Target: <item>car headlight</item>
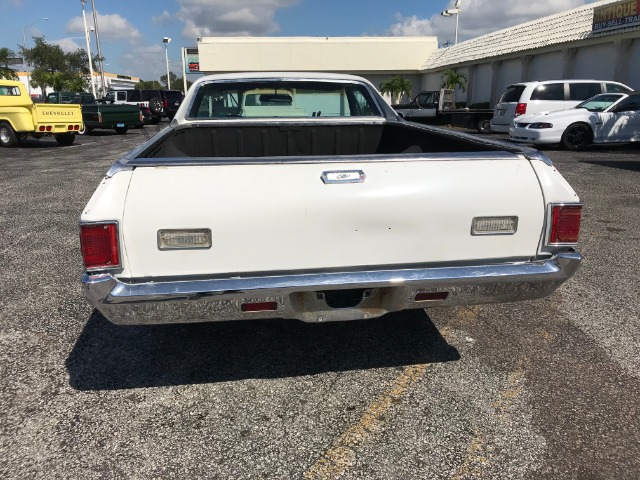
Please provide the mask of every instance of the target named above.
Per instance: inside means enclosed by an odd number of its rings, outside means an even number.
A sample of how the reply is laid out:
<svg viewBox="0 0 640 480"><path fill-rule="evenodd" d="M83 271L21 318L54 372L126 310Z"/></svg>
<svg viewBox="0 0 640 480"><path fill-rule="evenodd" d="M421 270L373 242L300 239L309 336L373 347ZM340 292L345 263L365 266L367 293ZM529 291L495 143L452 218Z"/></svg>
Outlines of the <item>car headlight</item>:
<svg viewBox="0 0 640 480"><path fill-rule="evenodd" d="M549 123L545 123L539 122L537 123L533 123L529 125L529 128L534 129L542 129L553 128L553 124Z"/></svg>

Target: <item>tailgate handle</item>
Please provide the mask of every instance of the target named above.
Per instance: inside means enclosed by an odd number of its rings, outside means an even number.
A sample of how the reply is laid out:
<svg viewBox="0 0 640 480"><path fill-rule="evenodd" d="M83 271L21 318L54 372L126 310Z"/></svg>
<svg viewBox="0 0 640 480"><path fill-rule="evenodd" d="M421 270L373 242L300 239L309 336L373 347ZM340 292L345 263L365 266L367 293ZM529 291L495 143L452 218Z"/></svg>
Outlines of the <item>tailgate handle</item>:
<svg viewBox="0 0 640 480"><path fill-rule="evenodd" d="M338 170L334 171L324 171L321 177L323 183L328 184L355 183L363 183L366 177L365 173L361 170Z"/></svg>

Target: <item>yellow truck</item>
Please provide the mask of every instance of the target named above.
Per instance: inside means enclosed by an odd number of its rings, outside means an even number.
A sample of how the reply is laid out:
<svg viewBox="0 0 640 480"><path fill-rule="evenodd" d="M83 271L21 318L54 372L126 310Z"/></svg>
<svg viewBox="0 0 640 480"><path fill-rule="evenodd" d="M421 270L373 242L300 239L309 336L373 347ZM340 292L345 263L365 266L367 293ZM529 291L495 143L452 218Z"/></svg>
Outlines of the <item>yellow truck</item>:
<svg viewBox="0 0 640 480"><path fill-rule="evenodd" d="M36 138L40 138L46 135L53 135L59 144L64 146L73 144L77 132L81 130L83 126L82 113L80 105L68 104L34 104L21 81L17 81L0 79L0 145L4 147L12 147L18 145L21 139L29 135Z"/></svg>

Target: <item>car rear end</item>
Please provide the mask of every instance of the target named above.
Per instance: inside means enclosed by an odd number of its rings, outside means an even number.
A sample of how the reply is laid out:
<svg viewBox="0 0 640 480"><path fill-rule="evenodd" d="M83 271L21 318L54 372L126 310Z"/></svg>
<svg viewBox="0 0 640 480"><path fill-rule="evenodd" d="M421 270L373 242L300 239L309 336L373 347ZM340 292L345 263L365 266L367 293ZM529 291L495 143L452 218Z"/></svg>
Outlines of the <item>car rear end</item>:
<svg viewBox="0 0 640 480"><path fill-rule="evenodd" d="M59 135L74 134L81 130L83 125L82 111L80 104L35 104L33 107L33 116L36 134L46 134Z"/></svg>
<svg viewBox="0 0 640 480"><path fill-rule="evenodd" d="M184 94L180 91L176 90L162 90L163 102L163 106L165 115L170 121L174 117L184 98Z"/></svg>
<svg viewBox="0 0 640 480"><path fill-rule="evenodd" d="M526 83L512 84L504 91L495 107L493 116L490 122L492 132L508 133L512 122L515 117L526 114L526 103L520 101L527 87Z"/></svg>
<svg viewBox="0 0 640 480"><path fill-rule="evenodd" d="M575 272L582 257L571 249L577 242L581 209L576 194L550 165L521 155L496 153L484 155L433 155L401 163L392 157L371 162L355 158L337 163L323 161L234 163L218 162L166 162L163 167L143 160L114 168L84 210L81 219L86 274L83 279L89 300L109 319L118 324L187 322L278 317L295 318L310 322L370 318L403 309L513 301L547 296ZM546 193L540 185L550 186Z"/></svg>

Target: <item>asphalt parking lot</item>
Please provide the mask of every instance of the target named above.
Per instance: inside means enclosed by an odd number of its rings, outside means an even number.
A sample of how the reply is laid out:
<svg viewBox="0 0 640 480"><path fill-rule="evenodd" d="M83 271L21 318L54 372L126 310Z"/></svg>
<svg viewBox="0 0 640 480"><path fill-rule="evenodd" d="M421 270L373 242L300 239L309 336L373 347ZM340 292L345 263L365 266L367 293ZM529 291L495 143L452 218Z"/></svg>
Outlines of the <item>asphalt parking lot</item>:
<svg viewBox="0 0 640 480"><path fill-rule="evenodd" d="M546 152L585 203L580 249L586 258L578 274L550 298L522 303L395 313L375 320L313 325L287 320L144 327L116 327L99 315L83 297L77 223L78 215L113 160L154 133L155 126L119 135L106 132L77 139L75 146L60 147L52 140L29 141L18 149L0 149L0 377L0 479L160 478L317 479L640 479L640 285L638 274L640 235L640 148L596 148L577 153L548 148Z"/></svg>

